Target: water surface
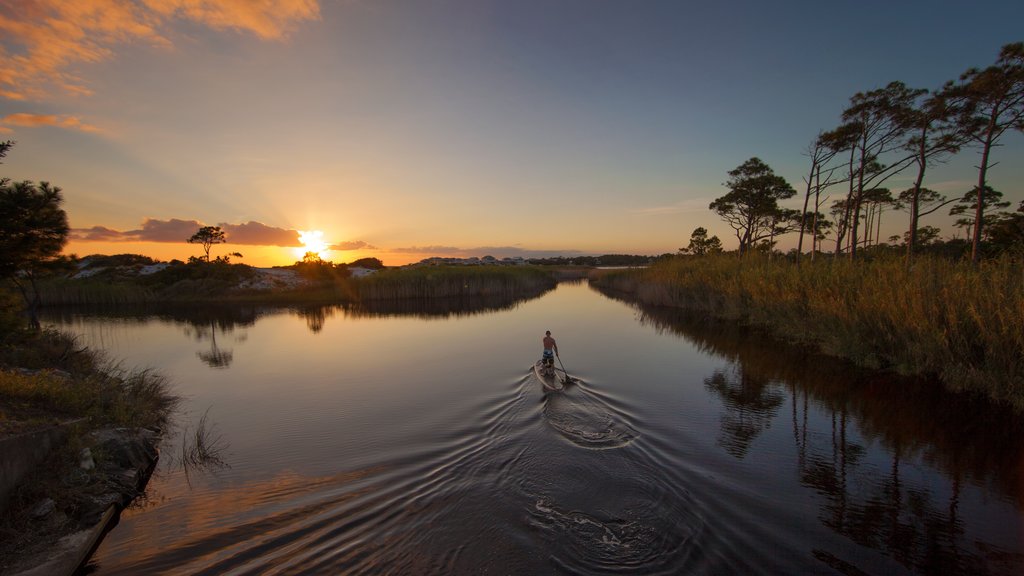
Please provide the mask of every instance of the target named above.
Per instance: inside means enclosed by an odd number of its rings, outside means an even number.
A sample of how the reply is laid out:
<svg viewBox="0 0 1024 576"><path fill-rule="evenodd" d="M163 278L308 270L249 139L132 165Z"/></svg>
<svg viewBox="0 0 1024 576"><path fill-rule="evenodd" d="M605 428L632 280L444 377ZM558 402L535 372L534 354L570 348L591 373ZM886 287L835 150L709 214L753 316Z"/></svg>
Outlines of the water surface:
<svg viewBox="0 0 1024 576"><path fill-rule="evenodd" d="M157 367L186 399L178 430L192 428L204 413L228 447L222 455L230 467L186 472L175 460L182 437L171 437L143 503L125 514L93 558L95 574L751 574L1018 574L1022 572L1022 420L979 399L939 392L933 386L857 372L839 363L788 350L745 330L615 301L581 284L566 284L527 302L449 302L374 309L237 307L51 314L47 322L79 334L126 365ZM545 329L557 337L565 368L578 382L548 395L531 372Z"/></svg>

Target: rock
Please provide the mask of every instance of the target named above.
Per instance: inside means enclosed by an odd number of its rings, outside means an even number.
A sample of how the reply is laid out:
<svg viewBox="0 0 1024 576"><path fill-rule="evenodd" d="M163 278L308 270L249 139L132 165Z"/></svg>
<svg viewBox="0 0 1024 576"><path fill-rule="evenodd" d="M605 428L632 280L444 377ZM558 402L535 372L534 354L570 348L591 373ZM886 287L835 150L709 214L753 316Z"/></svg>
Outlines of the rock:
<svg viewBox="0 0 1024 576"><path fill-rule="evenodd" d="M49 498L46 498L39 503L30 513L31 517L38 520L47 517L54 511L56 506L55 501Z"/></svg>
<svg viewBox="0 0 1024 576"><path fill-rule="evenodd" d="M123 469L135 469L146 470L154 463L158 455L155 445L157 436L154 432L144 429L135 431L123 429L114 429L102 430L93 434L99 448L106 457L114 464Z"/></svg>
<svg viewBox="0 0 1024 576"><path fill-rule="evenodd" d="M87 471L92 471L95 467L95 462L92 456L91 450L88 448L84 448L80 454L80 468Z"/></svg>

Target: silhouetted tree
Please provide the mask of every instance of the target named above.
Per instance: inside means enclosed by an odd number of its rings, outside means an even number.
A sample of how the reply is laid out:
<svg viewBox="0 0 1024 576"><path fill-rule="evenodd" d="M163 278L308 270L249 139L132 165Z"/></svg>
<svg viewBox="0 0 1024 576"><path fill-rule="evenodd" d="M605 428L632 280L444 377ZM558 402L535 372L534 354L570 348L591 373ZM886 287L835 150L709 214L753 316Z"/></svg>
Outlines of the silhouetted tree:
<svg viewBox="0 0 1024 576"><path fill-rule="evenodd" d="M729 188L730 192L712 202L709 207L717 213L735 232L741 254L760 241L775 236L779 212L778 200L791 198L796 192L784 178L775 174L772 169L755 156L727 174L731 177L724 185Z"/></svg>
<svg viewBox="0 0 1024 576"><path fill-rule="evenodd" d="M1011 202L1002 200L1003 196L1002 192L997 191L987 186L984 193L979 196L974 189L966 193L950 210L949 215L956 216L970 213L970 216L957 219L953 226L967 229L967 237L972 239L976 235L972 232L977 224L977 214L982 214L983 228L1001 218L1003 214L991 213L991 209L1003 209L1009 207ZM976 205L980 197L982 203L981 210Z"/></svg>
<svg viewBox="0 0 1024 576"><path fill-rule="evenodd" d="M892 82L884 88L855 94L842 114L843 126L850 126L857 134L852 150L850 168L851 187L846 206L850 232L850 258L856 258L859 231L859 222L864 200L864 191L880 186L885 180L906 168L915 156L903 150L907 128L906 119L916 100L927 91L907 88L902 82ZM904 152L889 164L883 163L887 156L898 151Z"/></svg>
<svg viewBox="0 0 1024 576"><path fill-rule="evenodd" d="M922 194L925 190L922 186L925 174L929 165L957 151L967 141L968 133L963 123L955 121L962 113L960 100L954 97L952 85L948 82L942 90L930 94L916 105L906 110L905 122L907 133L905 149L913 153L913 158L918 170L913 186L900 195L899 201L909 212L908 240L906 244L906 259L909 266L912 262L917 243L916 233L921 215Z"/></svg>
<svg viewBox="0 0 1024 576"><path fill-rule="evenodd" d="M1024 201L1022 201L1016 212L1004 214L992 224L985 226L989 242L995 252L1010 252L1017 255L1024 255Z"/></svg>
<svg viewBox="0 0 1024 576"><path fill-rule="evenodd" d="M972 239L972 261L977 263L981 257L980 248L984 226L984 192L987 188L987 172L994 164L991 160L991 151L1008 130L1024 130L1024 41L1003 46L995 64L983 70L969 69L961 76L959 84L952 89L955 95L963 99L965 106L960 120L969 132L972 142L981 148L981 160L978 166L978 180L974 191L977 196L975 203L975 222Z"/></svg>
<svg viewBox="0 0 1024 576"><path fill-rule="evenodd" d="M803 250L803 241L805 233L817 229L816 219L812 216L818 215L820 208L820 194L829 187L842 181L842 179L835 177L839 166L825 167L841 152L850 148L852 144L852 139L855 134L848 125L829 132L820 132L813 142L807 147L806 154L811 160L811 165L809 173L805 179L806 189L802 212L800 232L797 249L797 260L801 257ZM811 219L807 217L810 198L813 193L815 201ZM825 178L822 182L822 171L824 167L825 173ZM815 249L812 245L812 258Z"/></svg>
<svg viewBox="0 0 1024 576"><path fill-rule="evenodd" d="M698 227L692 232L688 247L684 248L679 248L680 252L701 256L712 253L717 253L722 251L722 245L720 239L716 236L708 237L708 233L706 229L702 227Z"/></svg>
<svg viewBox="0 0 1024 576"><path fill-rule="evenodd" d="M57 257L67 240L69 229L66 213L61 207L63 200L61 189L43 181L37 186L30 181L12 183L7 179L1 179L0 184L0 279L9 279L16 285L25 300L31 321L34 326L38 325L36 313L40 302L36 281L37 275L44 270L47 263Z"/></svg>
<svg viewBox="0 0 1024 576"><path fill-rule="evenodd" d="M201 244L204 250L205 259L208 263L210 260L210 251L213 245L226 242L225 234L219 226L205 226L200 228L197 232L187 239L187 242L193 244Z"/></svg>

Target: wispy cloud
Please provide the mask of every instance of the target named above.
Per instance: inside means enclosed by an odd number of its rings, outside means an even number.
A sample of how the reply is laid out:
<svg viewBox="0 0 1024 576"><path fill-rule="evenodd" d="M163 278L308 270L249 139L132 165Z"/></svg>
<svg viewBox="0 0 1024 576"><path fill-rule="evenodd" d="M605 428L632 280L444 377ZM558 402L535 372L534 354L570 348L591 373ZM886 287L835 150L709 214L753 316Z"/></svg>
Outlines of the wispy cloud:
<svg viewBox="0 0 1024 576"><path fill-rule="evenodd" d="M346 241L331 245L328 249L335 251L347 251L363 249L366 250L378 250L378 248L363 241Z"/></svg>
<svg viewBox="0 0 1024 576"><path fill-rule="evenodd" d="M0 119L0 123L14 126L27 127L32 127L51 126L87 132L100 132L99 127L84 123L77 117L65 115L14 113ZM1 127L7 131L11 131L9 128Z"/></svg>
<svg viewBox="0 0 1024 576"><path fill-rule="evenodd" d="M655 216L708 211L708 206L713 200L709 198L698 197L686 199L669 205L630 209L632 214Z"/></svg>
<svg viewBox="0 0 1024 576"><path fill-rule="evenodd" d="M262 39L273 40L282 39L301 22L320 18L318 0L277 0L273 2L245 0L16 0L0 2L0 97L12 100L28 100L44 98L52 89L88 96L93 91L75 69L77 65L100 62L113 57L117 48L130 43L140 41L159 46L171 47L167 32L177 18L194 21L218 30L228 29L252 33Z"/></svg>

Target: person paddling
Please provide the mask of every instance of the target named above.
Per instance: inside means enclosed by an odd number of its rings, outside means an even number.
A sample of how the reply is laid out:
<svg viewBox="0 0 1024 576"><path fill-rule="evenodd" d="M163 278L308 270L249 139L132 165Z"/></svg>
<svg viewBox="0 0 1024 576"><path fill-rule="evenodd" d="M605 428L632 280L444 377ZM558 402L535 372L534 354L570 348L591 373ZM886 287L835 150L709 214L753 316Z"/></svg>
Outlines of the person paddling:
<svg viewBox="0 0 1024 576"><path fill-rule="evenodd" d="M556 341L551 335L550 330L547 330L543 339L543 347L544 347L542 359L545 367L545 371L549 376L554 374L554 359L558 354L558 349Z"/></svg>

